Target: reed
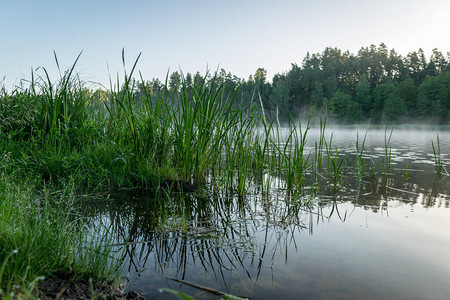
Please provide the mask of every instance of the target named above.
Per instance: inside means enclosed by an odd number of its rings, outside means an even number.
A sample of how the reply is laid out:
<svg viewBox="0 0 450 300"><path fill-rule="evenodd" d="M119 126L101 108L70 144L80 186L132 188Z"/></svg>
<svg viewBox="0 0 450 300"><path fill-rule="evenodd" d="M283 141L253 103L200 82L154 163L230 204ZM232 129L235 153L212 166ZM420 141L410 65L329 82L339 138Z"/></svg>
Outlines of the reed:
<svg viewBox="0 0 450 300"><path fill-rule="evenodd" d="M436 144L435 146L434 141L431 141L432 145L433 154L434 158L435 170L437 174L442 174L443 168L444 170L444 165L443 160L441 156L440 148L439 135L437 135Z"/></svg>
<svg viewBox="0 0 450 300"><path fill-rule="evenodd" d="M365 165L365 161L363 157L364 152L365 148L365 144L367 135L367 130L362 141L360 141L358 133L355 145L356 155L355 164L355 168L358 179L361 180L363 177L365 173L366 166Z"/></svg>
<svg viewBox="0 0 450 300"><path fill-rule="evenodd" d="M309 159L310 155L305 153L305 147L307 139L307 134L310 127L309 120L304 131L302 130L302 126L300 122L298 127L293 123L289 122L289 131L285 140L279 135L280 129L277 129L277 139L272 142L274 149L275 149L276 163L279 176L283 174L286 182L286 186L289 191L293 189L300 191L303 187L304 181L306 178Z"/></svg>
<svg viewBox="0 0 450 300"><path fill-rule="evenodd" d="M387 127L385 128L384 141L384 157L382 158L382 162L384 169L387 174L390 174L391 168L391 149L389 146L391 139L393 131L393 128L391 128L389 135L388 137L387 134Z"/></svg>
<svg viewBox="0 0 450 300"><path fill-rule="evenodd" d="M239 112L232 110L235 94L235 90L224 98L225 88L223 84L217 85L215 76L207 83L207 77L205 77L200 85L196 87L189 93L184 80L182 83L182 89L180 93L175 91L172 95L172 105L170 109L172 120L173 146L173 164L176 169L179 170L183 180L189 181L192 179L198 180L203 178L210 166L215 164L221 155L221 150L226 142L227 135L231 128L239 125Z"/></svg>
<svg viewBox="0 0 450 300"><path fill-rule="evenodd" d="M262 133L255 136L255 140L253 144L253 148L256 171L259 176L262 176L267 169L268 169L268 165L269 153L271 145L271 133L273 130L273 122L268 122L264 120L262 123L263 125L262 129ZM262 143L260 142L262 139Z"/></svg>
<svg viewBox="0 0 450 300"><path fill-rule="evenodd" d="M76 65L81 55L79 54L70 68L62 73L56 53L54 51L54 58L61 77L56 82L52 82L49 74L44 67L38 68L37 71L42 70L44 74L35 78L33 73L29 89L24 92L29 99L38 100L37 107L38 108L37 129L43 133L41 136L56 151L61 153L79 145L76 139L78 128L82 127L87 116L85 106L88 100L86 95L83 90L83 83L75 71Z"/></svg>
<svg viewBox="0 0 450 300"><path fill-rule="evenodd" d="M325 144L325 133L326 121L326 117L320 119L319 140L319 142L315 141L315 154L313 162L314 180L317 180L317 175L320 171L322 169L323 163L323 148Z"/></svg>
<svg viewBox="0 0 450 300"><path fill-rule="evenodd" d="M341 154L337 147L333 150L332 147L332 142L333 134L332 134L328 143L325 140L325 146L327 153L327 164L328 176L332 178L333 187L334 191L341 187L343 183L343 168L346 164L348 167L348 159L345 157L341 159Z"/></svg>

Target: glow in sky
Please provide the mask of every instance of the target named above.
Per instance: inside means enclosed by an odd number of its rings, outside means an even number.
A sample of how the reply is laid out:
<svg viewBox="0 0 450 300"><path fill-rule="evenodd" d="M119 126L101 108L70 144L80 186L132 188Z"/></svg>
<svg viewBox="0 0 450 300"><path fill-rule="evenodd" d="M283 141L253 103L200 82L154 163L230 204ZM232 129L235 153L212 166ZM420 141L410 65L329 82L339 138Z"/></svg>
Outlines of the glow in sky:
<svg viewBox="0 0 450 300"><path fill-rule="evenodd" d="M267 68L269 80L274 74L289 70L291 62L300 64L307 52L321 52L328 46L350 51L356 54L361 47L384 42L389 50L393 48L402 55L423 48L428 58L433 48L437 48L445 54L450 50L450 0L371 0L321 0L309 1L298 0L256 1L236 0L218 1L204 0L164 1L112 0L96 1L4 0L0 7L0 80L6 76L3 84L9 90L23 78L30 78L30 69L45 66L53 74L57 74L52 50L57 53L61 67L65 69L73 63L79 52L83 50L77 69L84 79L108 84L108 65L112 77L123 70L121 63L121 51L124 47L129 68L138 54L143 52L138 67L145 79L159 78L163 80L168 70L173 71L181 69L184 73L199 71L203 73L208 67L213 70L219 67L242 78L247 78L259 67Z"/></svg>

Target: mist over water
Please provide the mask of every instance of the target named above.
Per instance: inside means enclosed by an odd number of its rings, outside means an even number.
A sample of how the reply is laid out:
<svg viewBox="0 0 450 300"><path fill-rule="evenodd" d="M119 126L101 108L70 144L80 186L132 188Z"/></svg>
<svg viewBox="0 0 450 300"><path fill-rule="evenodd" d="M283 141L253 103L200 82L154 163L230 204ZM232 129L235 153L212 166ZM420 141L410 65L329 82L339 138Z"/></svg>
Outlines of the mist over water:
<svg viewBox="0 0 450 300"><path fill-rule="evenodd" d="M336 146L351 166L354 162L356 141L361 144L365 138L363 155L368 165L380 166L388 149L391 154L391 170L389 174L375 176L369 172L359 181L353 176L346 176L345 184L339 192L333 192L325 180L319 187L310 207L296 205L285 191L283 178L269 178L272 184L269 195L263 195L256 184L246 197L239 197L227 191L208 188L203 196L192 194L174 196L173 202L163 204L145 194L127 193L113 195L108 199L84 208L93 227L109 229L123 261L123 273L128 282L127 289L136 290L149 299L173 299L171 294L159 293L159 288L167 287L184 292L199 299L219 299L211 290L257 299L446 299L450 293L448 282L450 275L450 240L447 235L450 225L450 177L444 172L440 175L436 175L432 141L437 147L437 135L439 135L440 154L445 166L449 164L450 133L441 131L394 129L389 141L390 130L327 128L325 133L327 144L332 134L332 148ZM318 129L310 129L307 136L307 152L313 151L320 134Z"/></svg>

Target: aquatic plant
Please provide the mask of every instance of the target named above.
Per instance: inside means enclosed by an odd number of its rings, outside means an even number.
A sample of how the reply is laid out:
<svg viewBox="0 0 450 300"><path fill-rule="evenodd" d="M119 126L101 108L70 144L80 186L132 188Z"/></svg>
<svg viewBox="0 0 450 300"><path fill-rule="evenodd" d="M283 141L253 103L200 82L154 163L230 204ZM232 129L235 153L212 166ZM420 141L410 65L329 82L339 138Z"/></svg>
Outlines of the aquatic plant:
<svg viewBox="0 0 450 300"><path fill-rule="evenodd" d="M340 152L336 146L334 152L333 151L329 151L328 153L328 157L330 162L328 167L329 171L328 171L332 178L333 185L333 189L336 190L341 186L342 186L343 178L343 173L342 169L346 162L348 166L348 160L346 157L342 158L340 154ZM330 143L331 145L331 140Z"/></svg>
<svg viewBox="0 0 450 300"><path fill-rule="evenodd" d="M319 138L319 142L315 141L315 147L313 163L313 172L314 180L317 180L317 176L318 172L322 169L323 161L323 148L325 144L325 133L326 121L326 117L324 118L320 118Z"/></svg>
<svg viewBox="0 0 450 300"><path fill-rule="evenodd" d="M310 127L309 120L304 131L303 132L301 123L300 121L298 127L293 123L289 122L289 128L286 140L284 140L279 134L281 130L277 128L277 139L271 143L276 151L274 152L278 175L285 178L287 189L290 190L294 189L298 191L302 190L307 174L308 164L310 154L305 154L305 148L307 140L307 134Z"/></svg>
<svg viewBox="0 0 450 300"><path fill-rule="evenodd" d="M405 170L404 177L406 181L410 180L410 176L408 170L408 165L405 165Z"/></svg>
<svg viewBox="0 0 450 300"><path fill-rule="evenodd" d="M387 127L385 128L384 139L384 156L382 159L383 166L387 174L389 174L391 170L391 149L389 146L390 141L392 136L393 130L393 128L391 128L390 133L388 138L387 135Z"/></svg>
<svg viewBox="0 0 450 300"><path fill-rule="evenodd" d="M357 174L359 180L361 180L363 177L365 173L365 161L363 157L364 152L365 148L365 144L368 130L366 132L362 141L362 143L359 138L359 133L357 133L357 137L355 145L356 154L355 165L356 174Z"/></svg>
<svg viewBox="0 0 450 300"><path fill-rule="evenodd" d="M442 172L444 169L443 158L442 160L440 149L439 135L437 135L436 147L433 141L431 141L432 145L434 160L435 166L435 170L437 174L442 174Z"/></svg>

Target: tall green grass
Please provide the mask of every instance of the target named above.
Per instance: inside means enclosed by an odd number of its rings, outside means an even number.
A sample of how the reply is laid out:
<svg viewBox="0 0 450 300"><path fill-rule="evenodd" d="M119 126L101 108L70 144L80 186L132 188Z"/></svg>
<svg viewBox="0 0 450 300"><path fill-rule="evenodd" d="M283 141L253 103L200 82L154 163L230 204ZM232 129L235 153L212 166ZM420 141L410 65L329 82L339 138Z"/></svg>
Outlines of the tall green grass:
<svg viewBox="0 0 450 300"><path fill-rule="evenodd" d="M239 87L231 87L219 82L216 76L207 76L193 86L189 86L183 78L180 85L174 88L165 87L164 92L155 93L145 88L145 82L140 75L140 81L133 80L140 55L135 59L129 73L125 67L126 61L124 50L121 55L124 66L123 81L118 80L108 93L111 97L100 107L86 90L75 69L79 56L68 70L64 72L56 82L51 81L46 69L42 68L43 76L32 76L30 87L15 91L13 95L1 97L0 114L6 115L11 111L16 112L16 118L2 121L3 142L8 141L14 149L15 167L40 179L42 184L64 187L72 181L78 191L106 191L127 188L156 190L166 180L179 180L200 186L211 175L216 185L232 189L244 196L254 178L262 182L262 175L269 173L285 179L287 189L302 192L310 174L309 184L316 184L318 174L321 174L324 157L326 118L320 121L320 139L316 141L313 153L305 151L309 127L309 121L303 129L300 119L297 126L291 119L286 134L280 124L267 119L262 105L259 111L254 109L244 114L245 108L234 105L234 99ZM137 83L144 87L143 94L136 98ZM359 171L364 163L360 152L357 161ZM27 111L21 115L16 111L27 106ZM27 135L28 139L24 142L19 136ZM340 169L336 163L335 178ZM13 98L22 99L15 105ZM55 54L55 60L59 68L58 60ZM28 128L21 132L20 127Z"/></svg>
<svg viewBox="0 0 450 300"><path fill-rule="evenodd" d="M363 156L364 154L366 138L367 138L367 130L362 141L360 139L358 133L357 136L355 146L356 155L355 164L355 170L358 178L360 181L363 177L365 173L366 169L366 163Z"/></svg>
<svg viewBox="0 0 450 300"><path fill-rule="evenodd" d="M391 149L389 146L391 139L393 131L393 128L391 128L389 135L388 137L387 134L387 126L385 129L385 134L384 139L385 143L384 152L384 156L382 159L383 166L388 175L389 174L391 170Z"/></svg>
<svg viewBox="0 0 450 300"><path fill-rule="evenodd" d="M72 209L73 194L68 190L56 194L50 191L39 192L34 189L30 182L19 184L12 178L2 173L0 187L0 294L5 296L18 291L27 292L30 296L36 289L39 281L50 277L80 279L92 277L97 281L116 278L119 265L113 261L108 260L109 249L105 248L102 243L87 239L87 234L85 230L77 225L77 218Z"/></svg>
<svg viewBox="0 0 450 300"><path fill-rule="evenodd" d="M231 129L239 124L239 113L232 110L235 93L233 92L224 98L224 85L217 85L215 76L207 83L205 77L199 86L197 86L190 92L189 92L183 79L181 91L173 94L171 110L173 121L172 129L174 137L173 158L173 163L176 169L180 170L182 179L190 182L192 178L198 180L204 177L211 164L217 161L221 155L221 149L228 140L227 134Z"/></svg>
<svg viewBox="0 0 450 300"><path fill-rule="evenodd" d="M325 141L325 145L327 156L327 164L328 176L332 179L330 180L333 184L333 188L336 192L343 184L343 171L344 167L348 166L348 157L342 157L341 153L336 146L333 150L332 142L333 138L333 134L331 134L329 142Z"/></svg>
<svg viewBox="0 0 450 300"><path fill-rule="evenodd" d="M442 174L442 173L444 169L444 165L443 160L441 156L440 146L439 135L437 135L436 146L433 140L432 142L431 140L433 153L434 158L435 170L437 174Z"/></svg>

